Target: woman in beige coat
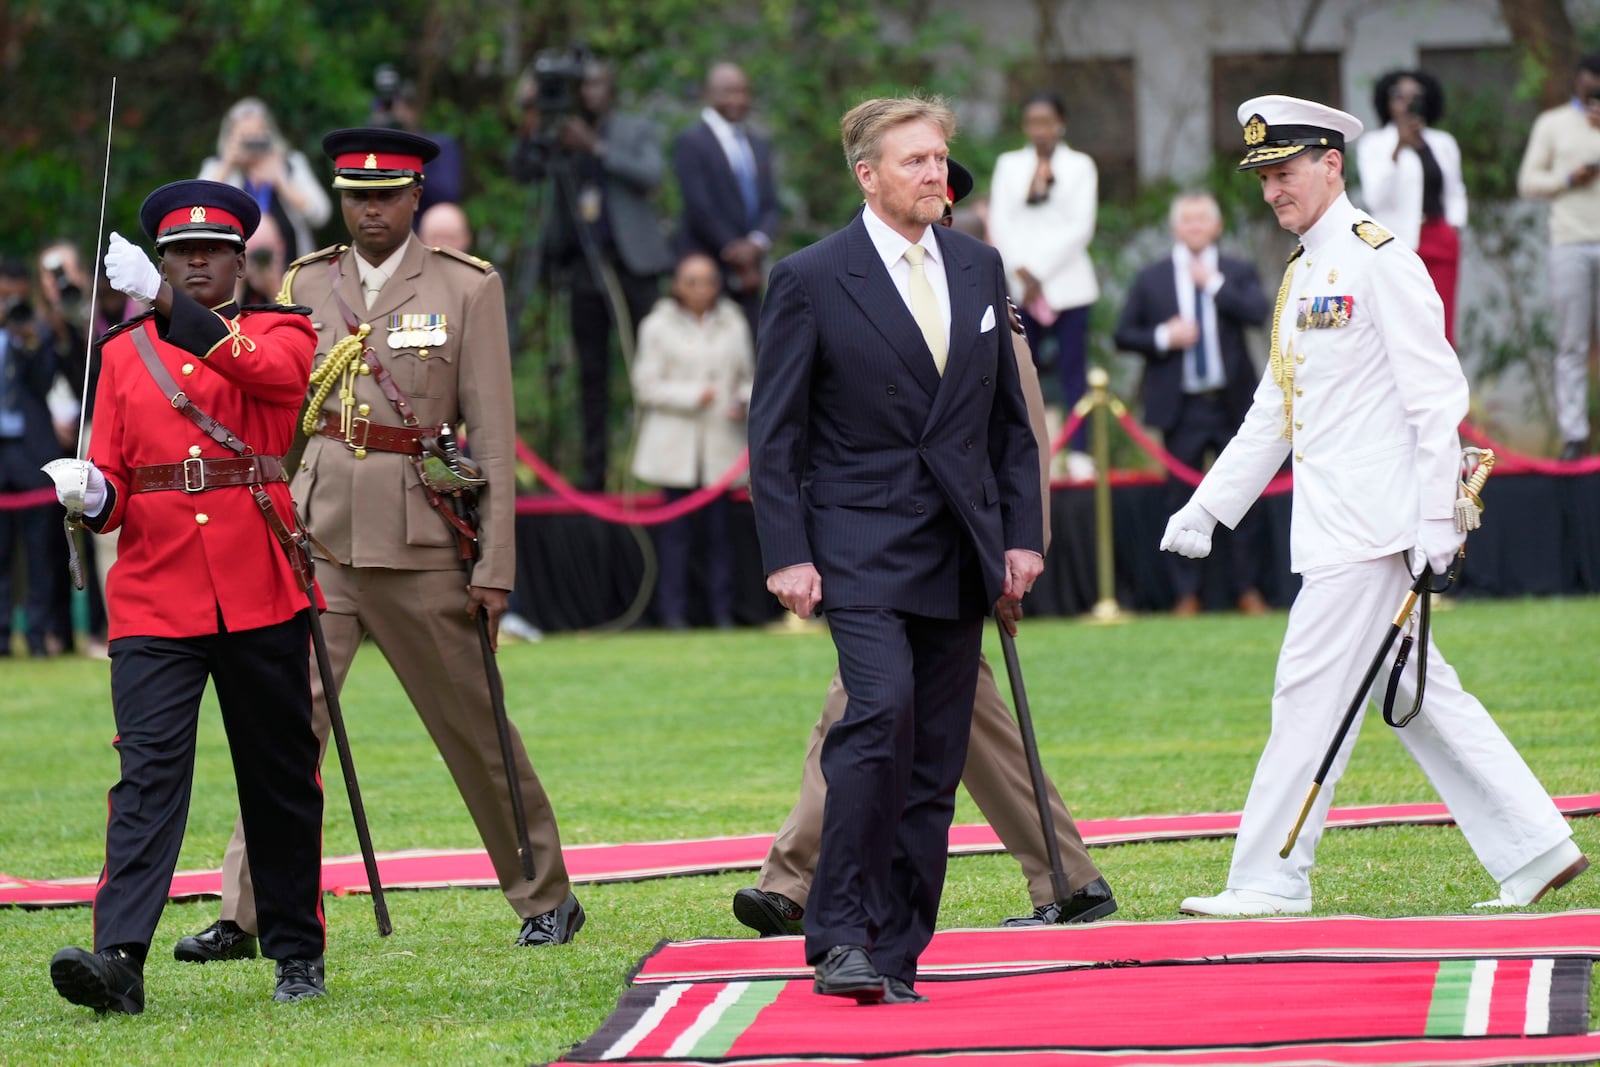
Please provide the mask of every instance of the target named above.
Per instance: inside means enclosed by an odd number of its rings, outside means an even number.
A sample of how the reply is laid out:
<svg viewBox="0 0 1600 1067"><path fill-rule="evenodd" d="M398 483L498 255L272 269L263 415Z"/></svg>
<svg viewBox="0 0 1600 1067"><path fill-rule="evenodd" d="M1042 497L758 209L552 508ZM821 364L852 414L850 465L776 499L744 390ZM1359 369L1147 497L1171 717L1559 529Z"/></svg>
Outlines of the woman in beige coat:
<svg viewBox="0 0 1600 1067"><path fill-rule="evenodd" d="M753 344L747 321L739 306L721 296L719 266L706 255L685 256L675 271L671 297L661 300L641 322L632 380L640 421L633 471L636 478L664 487L669 503L720 479L739 459L746 446L745 422L753 373ZM656 538L661 569L656 598L656 619L665 628L685 628L689 613L688 577L692 514L662 525ZM705 519L705 565L707 573L707 609L712 622L721 629L733 625L733 579L727 498L720 495L699 512Z"/></svg>

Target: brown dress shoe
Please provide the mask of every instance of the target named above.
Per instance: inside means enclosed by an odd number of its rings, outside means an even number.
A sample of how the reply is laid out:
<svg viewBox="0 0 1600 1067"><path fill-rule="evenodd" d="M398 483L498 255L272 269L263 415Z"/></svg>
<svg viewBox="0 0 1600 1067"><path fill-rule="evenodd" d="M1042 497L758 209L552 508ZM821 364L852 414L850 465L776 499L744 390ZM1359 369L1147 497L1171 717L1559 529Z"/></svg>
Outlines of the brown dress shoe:
<svg viewBox="0 0 1600 1067"><path fill-rule="evenodd" d="M1236 608L1239 613L1247 615L1262 615L1269 614L1271 609L1260 593L1253 588L1240 595L1237 601Z"/></svg>
<svg viewBox="0 0 1600 1067"><path fill-rule="evenodd" d="M1172 610L1173 617L1190 617L1198 615L1201 610L1201 602L1197 595L1190 594L1179 598Z"/></svg>

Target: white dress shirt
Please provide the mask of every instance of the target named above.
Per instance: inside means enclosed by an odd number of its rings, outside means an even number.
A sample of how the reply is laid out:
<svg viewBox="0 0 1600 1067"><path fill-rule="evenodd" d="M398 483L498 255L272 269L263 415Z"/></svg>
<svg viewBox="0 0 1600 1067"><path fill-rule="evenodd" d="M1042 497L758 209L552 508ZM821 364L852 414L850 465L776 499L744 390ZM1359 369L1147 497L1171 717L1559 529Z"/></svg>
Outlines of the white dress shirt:
<svg viewBox="0 0 1600 1067"><path fill-rule="evenodd" d="M910 285L910 265L903 255L911 243L874 213L870 206L864 206L862 216L867 233L884 264L907 310L911 312ZM924 270L939 307L944 326L948 351L951 319L951 307L948 283L940 249L931 226L927 226L917 244L926 250Z"/></svg>
<svg viewBox="0 0 1600 1067"><path fill-rule="evenodd" d="M1209 279L1203 290L1203 318L1201 343L1206 347L1206 373L1203 378L1197 373L1195 348L1185 349L1183 371L1183 390L1187 393L1200 393L1222 388L1228 380L1223 365L1214 295L1224 286L1225 278L1218 270L1218 254L1214 244L1201 251L1199 259L1211 269ZM1195 256L1181 243L1174 246L1172 257L1179 316L1192 321L1196 319L1196 291L1191 266ZM1154 342L1161 350L1171 350L1168 327L1163 323L1154 330Z"/></svg>

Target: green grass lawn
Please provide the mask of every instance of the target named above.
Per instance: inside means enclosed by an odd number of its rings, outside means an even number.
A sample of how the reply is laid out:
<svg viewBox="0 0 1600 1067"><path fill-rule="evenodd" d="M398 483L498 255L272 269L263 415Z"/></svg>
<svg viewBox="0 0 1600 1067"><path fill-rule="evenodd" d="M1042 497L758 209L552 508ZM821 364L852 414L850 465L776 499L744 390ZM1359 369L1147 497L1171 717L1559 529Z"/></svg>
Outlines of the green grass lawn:
<svg viewBox="0 0 1600 1067"><path fill-rule="evenodd" d="M628 969L661 938L744 935L727 906L751 873L579 888L589 922L573 946L533 951L512 948L519 922L496 891L391 892L395 936L378 939L367 898L327 898L329 998L289 1007L270 1003L271 963L184 965L171 960L172 942L215 919L216 902L168 906L151 951L143 1016L99 1018L56 997L47 964L57 947L91 941L89 910L0 911L0 1065L265 1063L513 1065L549 1060L593 1031L613 1006ZM750 631L730 634L567 636L502 651L509 702L571 844L774 831L794 800L805 737L819 710L834 653L822 632L793 636ZM1029 620L1019 643L1045 764L1079 817L1239 809L1266 733L1274 662L1284 623L1283 614L1262 618L1142 619L1116 627ZM68 659L0 665L0 871L34 879L94 875L101 865L106 791L116 778L106 664ZM1598 789L1600 601L1465 602L1435 618L1435 638L1553 794ZM423 729L375 648L358 657L344 701L376 847L476 847L474 829ZM1316 912L1385 915L1461 913L1496 890L1454 827L1330 831L1314 878ZM1231 841L1127 845L1095 853L1128 920L1173 919L1181 896L1223 887ZM218 716L205 712L184 867L217 866L235 814L230 765ZM1026 910L1026 892L1014 863L1004 856L953 858L940 926L985 926ZM1435 800L1432 789L1374 715L1334 801L1346 804ZM325 854L356 852L342 781L329 760ZM1600 908L1600 873L1590 873L1536 909ZM1580 846L1600 857L1600 819L1574 823ZM957 820L981 820L963 794Z"/></svg>

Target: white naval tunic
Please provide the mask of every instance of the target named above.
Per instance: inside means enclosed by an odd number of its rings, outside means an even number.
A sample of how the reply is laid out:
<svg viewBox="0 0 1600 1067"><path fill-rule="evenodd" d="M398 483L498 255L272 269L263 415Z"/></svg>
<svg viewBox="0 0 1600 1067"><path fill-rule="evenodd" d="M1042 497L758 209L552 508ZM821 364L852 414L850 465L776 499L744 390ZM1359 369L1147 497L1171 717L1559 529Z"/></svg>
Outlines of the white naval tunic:
<svg viewBox="0 0 1600 1067"><path fill-rule="evenodd" d="M1371 219L1342 195L1305 234L1279 324L1280 341L1294 368L1292 440L1284 439L1284 394L1268 368L1242 427L1196 490L1194 499L1232 528L1292 451L1294 479L1290 561L1304 582L1291 610L1275 679L1271 733L1250 787L1227 886L1298 898L1310 896L1310 872L1328 808L1359 731L1358 716L1288 860L1278 855L1334 732L1411 581L1405 562L1422 518L1451 518L1459 473L1458 423L1467 411L1467 383L1443 334L1442 305L1418 256L1396 240L1374 248L1353 229ZM1516 750L1430 642L1427 694L1422 713L1398 734L1497 883L1571 835L1567 824ZM1414 654L1401 682L1397 707L1410 707L1420 654ZM1346 325L1336 325L1339 309L1349 309ZM1387 671L1374 687L1379 700Z"/></svg>

